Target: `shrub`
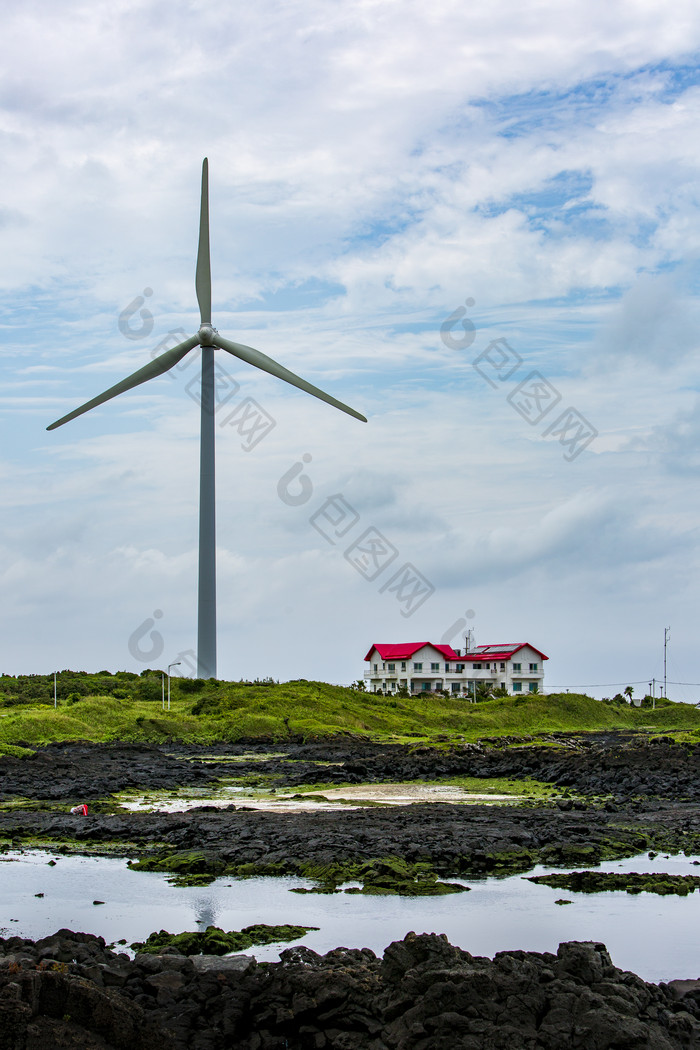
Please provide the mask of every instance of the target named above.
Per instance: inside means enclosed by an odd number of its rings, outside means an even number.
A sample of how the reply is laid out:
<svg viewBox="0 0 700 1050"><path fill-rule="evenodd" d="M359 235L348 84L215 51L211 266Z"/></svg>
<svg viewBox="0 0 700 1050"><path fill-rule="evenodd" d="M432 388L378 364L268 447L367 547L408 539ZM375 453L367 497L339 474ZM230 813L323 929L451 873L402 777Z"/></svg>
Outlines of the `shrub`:
<svg viewBox="0 0 700 1050"><path fill-rule="evenodd" d="M190 694L198 692L204 689L206 682L200 678L191 679L187 678L183 678L178 681L180 692L187 694Z"/></svg>
<svg viewBox="0 0 700 1050"><path fill-rule="evenodd" d="M139 683L134 683L134 693L138 700L145 701L161 701L163 689L161 678L142 678Z"/></svg>

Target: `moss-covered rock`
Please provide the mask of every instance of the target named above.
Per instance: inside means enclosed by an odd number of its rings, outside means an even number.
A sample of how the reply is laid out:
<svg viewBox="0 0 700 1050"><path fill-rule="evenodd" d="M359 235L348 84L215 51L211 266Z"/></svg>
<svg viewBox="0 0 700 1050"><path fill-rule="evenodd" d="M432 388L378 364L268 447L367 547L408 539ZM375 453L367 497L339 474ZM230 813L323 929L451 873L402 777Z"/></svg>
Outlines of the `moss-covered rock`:
<svg viewBox="0 0 700 1050"><path fill-rule="evenodd" d="M161 954L164 948L173 948L184 955L223 955L244 950L255 945L259 945L296 940L302 937L308 932L319 928L290 925L273 926L262 924L255 924L238 931L226 931L214 926L208 926L205 931L187 931L177 934L172 934L164 930L151 933L145 942L135 942L130 945L132 949L141 953Z"/></svg>
<svg viewBox="0 0 700 1050"><path fill-rule="evenodd" d="M225 874L226 866L222 859L213 851L196 850L178 853L156 855L129 862L129 867L133 870L166 872L172 875L171 881L178 886L195 885L207 885L220 875Z"/></svg>
<svg viewBox="0 0 700 1050"><path fill-rule="evenodd" d="M664 873L611 873L588 871L574 871L576 872L558 873L529 877L528 881L547 885L554 888L563 888L574 892L591 893L620 890L633 894L648 892L664 895L687 895L700 887L700 876L680 875L671 875Z"/></svg>
<svg viewBox="0 0 700 1050"><path fill-rule="evenodd" d="M294 888L293 893L338 893L341 883L349 881L360 881L362 886L346 888L344 892L351 894L421 896L433 896L466 891L470 888L458 884L442 882L430 864L425 862L410 863L399 857L384 857L358 863L319 865L303 865L303 874L317 881L317 886L312 888Z"/></svg>
<svg viewBox="0 0 700 1050"><path fill-rule="evenodd" d="M577 864L599 864L602 858L602 851L601 846L562 842L546 847L540 852L540 862L546 864L566 865Z"/></svg>
<svg viewBox="0 0 700 1050"><path fill-rule="evenodd" d="M469 889L461 884L441 882L428 863L411 864L399 858L388 858L383 860L371 861L361 866L357 877L362 880L362 887L345 889L345 893L361 893L373 895L432 896L464 892Z"/></svg>

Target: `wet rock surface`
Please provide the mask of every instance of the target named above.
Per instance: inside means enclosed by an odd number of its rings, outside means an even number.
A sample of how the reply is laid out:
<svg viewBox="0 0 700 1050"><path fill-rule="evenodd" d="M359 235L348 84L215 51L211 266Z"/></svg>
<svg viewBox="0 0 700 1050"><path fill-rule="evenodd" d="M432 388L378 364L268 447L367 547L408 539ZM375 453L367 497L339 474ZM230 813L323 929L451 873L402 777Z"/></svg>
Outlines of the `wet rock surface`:
<svg viewBox="0 0 700 1050"><path fill-rule="evenodd" d="M365 740L332 740L313 743L236 743L203 747L175 744L168 745L57 743L49 745L28 758L0 757L0 797L22 796L39 799L96 799L127 788L166 789L181 786L203 786L221 776L257 776L274 785L292 788L320 782L350 784L449 778L454 776L532 778L585 794L609 795L622 803L638 795L700 802L700 744L678 744L669 738L648 739L645 735L615 733L553 736L541 744L504 739L444 748L379 743Z"/></svg>
<svg viewBox="0 0 700 1050"><path fill-rule="evenodd" d="M561 944L556 954L514 951L498 953L493 960L472 955L449 944L445 936L412 933L388 946L381 960L368 949L336 949L321 957L301 945L282 951L280 963L257 965L251 957L189 959L176 953L129 957L110 951L101 938L64 930L35 942L14 938L0 941L0 1047L10 1050L37 1050L41 1047L200 1050L479 1050L620 1050L671 1050L700 1047L700 995L696 980L653 985L614 967L603 943L573 942Z"/></svg>
<svg viewBox="0 0 700 1050"><path fill-rule="evenodd" d="M261 759L235 763L235 770L273 777L280 786L292 787L324 781L330 783L373 783L448 778L455 776L533 778L586 794L609 795L622 802L639 795L700 801L700 744L680 744L667 737L651 739L642 734L611 732L580 735L558 734L541 743L529 743L506 738L438 749L426 746L337 741L280 746L286 753L286 759ZM211 768L225 772L225 761Z"/></svg>
<svg viewBox="0 0 700 1050"><path fill-rule="evenodd" d="M412 863L426 863L443 876L497 874L527 870L538 862L573 867L586 866L607 858L630 856L649 850L685 849L688 853L700 853L700 805L658 802L617 808L612 813L601 807L564 811L557 806L530 808L428 804L374 809L283 813L238 809L195 809L179 814L140 813L98 814L80 818L69 813L26 810L0 812L0 837L16 846L50 842L85 853L118 852L132 856L153 857L152 870L195 873L206 877L225 874L248 875L257 873L315 875L309 866L325 869L394 855Z"/></svg>
<svg viewBox="0 0 700 1050"><path fill-rule="evenodd" d="M265 745L219 746L207 749L170 745L169 749L135 745L62 744L49 746L30 758L0 758L0 787L4 798L51 798L51 809L30 807L0 811L0 838L15 845L52 842L85 852L120 852L150 860L151 868L205 881L222 874L242 875L260 873L309 875L333 882L343 878L343 866L389 857L401 858L411 865L426 864L442 877L525 871L538 861L573 868L653 849L700 853L700 804L686 800L700 785L694 771L699 748L609 736L586 742L566 737L565 747L462 748L455 752L353 742L293 745L279 757L270 757ZM308 812L265 813L232 804L222 809L205 807L174 814L131 812L108 805L115 811L73 815L68 810L77 799L102 798L125 787L203 787L224 771L272 770L280 781L303 777L397 781L411 776L434 780L458 769L466 775L552 776L599 788L605 776L617 781L617 801L592 804L580 797L538 807L431 804ZM654 775L658 796L634 796L631 787Z"/></svg>
<svg viewBox="0 0 700 1050"><path fill-rule="evenodd" d="M55 744L26 759L0 758L0 792L6 801L17 797L65 803L65 811L30 808L0 811L0 835L8 846L50 842L87 853L113 849L208 878L222 873L251 874L260 871L305 874L333 882L346 866L389 856L428 866L443 877L525 871L538 861L572 867L658 848L700 852L699 748L610 735L583 741L563 737L556 747L495 748L477 745L444 751L343 741L285 747L283 757L269 757L269 744L211 747ZM221 1050L506 1050L599 1050L700 1048L700 982L693 978L655 986L614 968L602 944L561 944L558 953L500 952L493 959L475 958L436 935L411 935L389 946L380 960L369 949L337 949L322 957L301 946L285 950L280 963L257 965L249 958L186 957L167 947L161 955L128 956L110 951L100 938L64 930L36 942L13 938L0 941L0 1050L36 1050L47 1047ZM91 812L86 818L68 813L69 804L101 798L128 787L147 789L204 786L218 777L249 772L285 786L322 782L371 783L464 776L538 778L578 792L611 796L603 806L576 799L536 808L429 804L344 811L269 813L233 806L220 810L205 807L180 814Z"/></svg>
<svg viewBox="0 0 700 1050"><path fill-rule="evenodd" d="M556 888L563 888L573 892L594 893L613 891L624 891L630 894L638 894L644 892L665 896L669 895L686 896L700 888L700 876L680 875L670 875L666 873L602 872L585 870L565 873L553 873L537 876L529 876L528 881Z"/></svg>

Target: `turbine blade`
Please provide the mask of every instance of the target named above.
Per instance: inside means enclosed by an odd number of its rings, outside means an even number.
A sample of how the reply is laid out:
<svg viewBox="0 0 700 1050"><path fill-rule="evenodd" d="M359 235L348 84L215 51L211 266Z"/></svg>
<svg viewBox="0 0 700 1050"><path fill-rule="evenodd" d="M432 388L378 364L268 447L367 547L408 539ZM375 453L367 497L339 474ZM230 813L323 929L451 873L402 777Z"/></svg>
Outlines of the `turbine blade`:
<svg viewBox="0 0 700 1050"><path fill-rule="evenodd" d="M82 414L130 389L166 372L176 364L192 349L199 344L198 336L193 336L160 355L128 377L47 427L47 431L53 430Z"/></svg>
<svg viewBox="0 0 700 1050"><path fill-rule="evenodd" d="M211 324L211 282L209 226L208 181L208 159L204 157L202 169L201 199L199 237L195 284L202 324Z"/></svg>
<svg viewBox="0 0 700 1050"><path fill-rule="evenodd" d="M298 376L266 355L248 346L234 342L223 337L216 332L212 340L215 346L225 350L234 356L310 394L352 416L366 423L366 417L321 390Z"/></svg>

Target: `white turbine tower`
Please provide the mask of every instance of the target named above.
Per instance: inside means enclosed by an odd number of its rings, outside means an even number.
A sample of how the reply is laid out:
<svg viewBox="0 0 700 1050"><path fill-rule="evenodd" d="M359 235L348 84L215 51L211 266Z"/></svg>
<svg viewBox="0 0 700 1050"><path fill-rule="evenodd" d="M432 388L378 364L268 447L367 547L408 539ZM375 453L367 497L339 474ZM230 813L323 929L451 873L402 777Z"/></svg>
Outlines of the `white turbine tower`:
<svg viewBox="0 0 700 1050"><path fill-rule="evenodd" d="M52 430L128 390L168 371L197 346L202 347L199 537L198 644L197 659L198 677L216 677L216 557L215 501L214 350L218 348L324 401L338 409L364 422L366 417L309 383L258 350L225 338L211 325L211 286L208 189L208 161L206 157L203 162L199 238L195 284L201 322L197 333L160 355L128 377L47 427Z"/></svg>

